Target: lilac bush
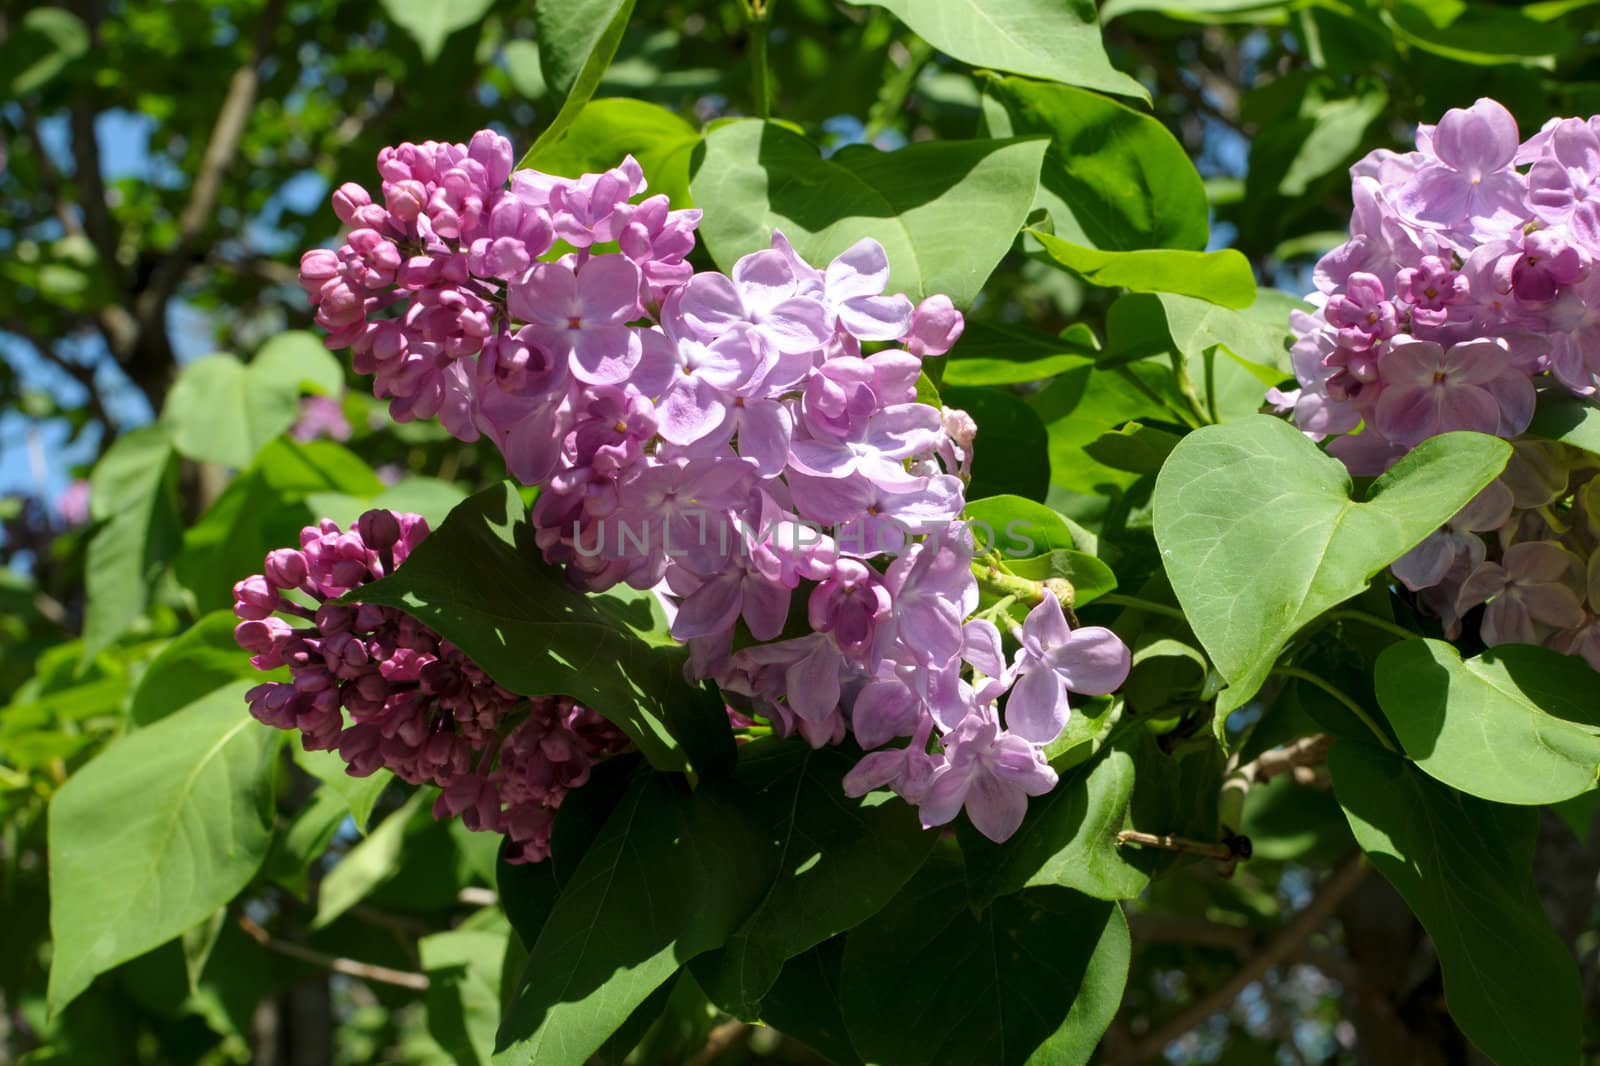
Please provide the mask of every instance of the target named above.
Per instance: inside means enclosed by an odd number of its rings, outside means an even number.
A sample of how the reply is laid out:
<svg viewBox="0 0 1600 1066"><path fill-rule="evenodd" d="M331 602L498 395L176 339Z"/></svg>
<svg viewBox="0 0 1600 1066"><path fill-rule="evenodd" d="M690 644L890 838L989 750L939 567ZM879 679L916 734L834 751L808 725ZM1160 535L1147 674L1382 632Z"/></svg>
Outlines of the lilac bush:
<svg viewBox="0 0 1600 1066"><path fill-rule="evenodd" d="M1071 628L1055 596L1038 585L1013 665L1006 664L993 610L981 617L971 535L960 521L975 429L966 414L917 400L923 359L944 354L961 334L963 318L946 296L917 304L888 290L889 260L877 241L863 239L820 268L804 261L780 232L724 275L688 266L700 213L652 196L632 156L612 170L571 180L513 167L510 142L486 130L466 144L405 144L380 152L381 202L353 183L336 190L333 207L350 229L341 248L306 252L300 277L334 348L348 347L397 420L436 417L460 440L492 439L517 481L542 488L532 513L539 549L578 589L599 592L621 583L658 593L672 616L672 634L690 646L689 680L713 680L732 704L817 747L852 737L870 753L845 782L852 793L888 786L921 808L924 825L946 824L964 807L979 830L999 842L1015 832L1031 796L1055 784L1043 750L1066 726L1069 694L1110 694L1129 673L1129 650L1103 627Z"/></svg>

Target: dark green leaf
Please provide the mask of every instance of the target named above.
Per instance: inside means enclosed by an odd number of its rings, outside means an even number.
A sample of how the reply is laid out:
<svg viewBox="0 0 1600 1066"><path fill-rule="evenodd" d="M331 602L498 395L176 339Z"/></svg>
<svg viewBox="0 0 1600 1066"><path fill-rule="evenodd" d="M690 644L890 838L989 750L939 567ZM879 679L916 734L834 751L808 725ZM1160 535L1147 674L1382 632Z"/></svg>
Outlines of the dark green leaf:
<svg viewBox="0 0 1600 1066"><path fill-rule="evenodd" d="M762 999L778 977L785 960L862 922L886 903L926 859L938 836L922 828L911 808L884 790L856 800L845 797L841 781L859 756L834 747L815 750L786 738L750 743L742 749L735 778L753 793L756 812L766 820L765 831L778 847L777 874L759 905L720 951L697 960L694 971L710 998L725 1010L745 1018L759 1017Z"/></svg>
<svg viewBox="0 0 1600 1066"><path fill-rule="evenodd" d="M942 362L943 382L952 385L999 385L1018 384L1045 379L1093 362L1098 346L1092 332L1086 326L1076 325L1058 336L1019 326L977 321L967 323L961 337Z"/></svg>
<svg viewBox="0 0 1600 1066"><path fill-rule="evenodd" d="M1064 886L1104 900L1128 899L1138 896L1148 884L1148 875L1128 862L1116 843L1134 788L1134 763L1125 743L1103 749L1095 758L1062 773L1060 783L1046 796L1032 798L1020 829L1003 845L996 845L964 826L959 830L974 902L981 906L998 897L1032 886Z"/></svg>
<svg viewBox="0 0 1600 1066"><path fill-rule="evenodd" d="M510 934L502 921L497 930L460 928L423 937L417 942L422 967L430 982L425 997L429 1032L461 1066L481 1066L491 1060L500 1013L500 964Z"/></svg>
<svg viewBox="0 0 1600 1066"><path fill-rule="evenodd" d="M559 109L518 166L526 166L544 146L556 140L576 118L593 95L615 55L634 8L634 0L542 0L533 6L542 74Z"/></svg>
<svg viewBox="0 0 1600 1066"><path fill-rule="evenodd" d="M690 794L676 777L655 773L641 777L620 803L563 891L530 952L515 1001L502 1022L494 1061L500 1065L581 1066L656 988L694 956L722 945L756 905L774 874L774 850L748 811L749 795L723 782L707 781Z"/></svg>
<svg viewBox="0 0 1600 1066"><path fill-rule="evenodd" d="M944 405L967 411L979 426L976 440L968 493L975 497L1014 495L1040 501L1045 498L1049 486L1048 436L1038 414L1024 401L1012 393L998 388L948 386L940 391Z"/></svg>
<svg viewBox="0 0 1600 1066"><path fill-rule="evenodd" d="M1088 1062L1120 1002L1130 961L1130 938L1120 906L1057 887L1037 888L999 898L977 915L969 906L966 880L960 861L931 861L880 914L848 935L840 996L851 1041L865 1060L885 1066L1018 1066L1027 1062L1069 1066Z"/></svg>
<svg viewBox="0 0 1600 1066"><path fill-rule="evenodd" d="M1435 782L1400 759L1355 741L1336 742L1329 758L1336 794L1364 851L1377 869L1397 888L1424 925L1438 952L1450 1014L1470 1039L1495 1061L1505 1063L1572 1063L1579 1060L1582 1024L1578 968L1546 918L1531 874L1539 812L1475 800Z"/></svg>
<svg viewBox="0 0 1600 1066"><path fill-rule="evenodd" d="M525 695L563 694L594 708L626 732L653 763L664 768L683 768L690 759L702 770L732 760L733 744L721 702L704 688L687 686L681 675L686 652L666 635L658 604L648 594L589 596L571 590L558 571L541 563L519 494L505 483L477 494L456 508L391 577L362 587L352 598L401 608L441 633L506 688Z"/></svg>

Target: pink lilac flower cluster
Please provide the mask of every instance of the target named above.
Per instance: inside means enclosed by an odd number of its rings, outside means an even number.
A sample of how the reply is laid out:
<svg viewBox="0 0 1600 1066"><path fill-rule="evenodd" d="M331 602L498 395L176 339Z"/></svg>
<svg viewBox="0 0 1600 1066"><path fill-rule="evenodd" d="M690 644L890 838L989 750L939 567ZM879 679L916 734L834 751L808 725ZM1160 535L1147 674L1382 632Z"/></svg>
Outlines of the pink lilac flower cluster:
<svg viewBox="0 0 1600 1066"><path fill-rule="evenodd" d="M1356 474L1378 473L1420 440L1446 431L1469 430L1514 437L1527 430L1534 412L1536 381L1591 396L1600 382L1600 125L1600 117L1555 119L1523 142L1512 114L1492 99L1479 99L1471 108L1448 111L1436 126L1419 126L1415 152L1374 151L1352 168L1354 203L1350 240L1324 256L1315 269L1314 312L1295 314L1292 359L1300 389L1268 395L1315 438L1362 429L1329 444Z"/></svg>
<svg viewBox="0 0 1600 1066"><path fill-rule="evenodd" d="M782 234L723 273L694 271L686 262L701 214L649 196L636 161L573 180L512 168L509 142L483 131L467 145L407 144L381 152L382 204L351 184L334 193L335 212L352 227L342 248L306 253L301 277L335 348L348 345L398 419L435 415L460 439L492 438L517 480L542 489L532 515L538 546L578 589L600 591L620 583L657 591L673 615L672 633L690 646L689 679L715 681L733 704L818 747L852 736L868 754L846 782L851 793L888 786L919 807L926 825L946 824L964 807L976 827L999 841L1017 829L1027 801L1056 782L1042 751L1066 723L1068 692L1108 694L1128 673L1128 649L1107 629L1070 629L1059 603L1048 594L1015 635L1023 644L1008 664L995 623L972 617L978 605L970 535L959 521L976 426L966 415L917 401L922 359L947 352L964 325L949 298L886 294L890 266L882 245L865 238L819 269L803 260Z"/></svg>
<svg viewBox="0 0 1600 1066"><path fill-rule="evenodd" d="M1268 395L1314 439L1339 434L1328 448L1358 475L1379 473L1423 439L1451 430L1472 430L1516 439L1532 422L1539 386L1593 397L1600 382L1600 117L1553 119L1524 143L1508 110L1482 98L1417 131L1417 151L1401 154L1378 150L1352 168L1355 203L1351 239L1317 263L1312 313L1295 313L1292 358L1301 389ZM1504 474L1442 528L1390 568L1455 640L1468 612L1483 604L1477 633L1485 644L1540 643L1600 665L1600 506L1594 457L1557 442L1519 439Z"/></svg>
<svg viewBox="0 0 1600 1066"><path fill-rule="evenodd" d="M373 604L347 605L336 601L348 591L393 572L428 533L426 522L418 516L373 509L347 532L328 520L302 530L299 549L282 548L266 555L263 572L235 584L236 640L260 670L288 667L293 681L258 684L247 695L252 715L269 726L299 731L306 750L337 750L352 776L366 776L384 767L411 784L433 784L442 790L433 807L436 818L459 816L469 829L507 835L509 862L535 862L547 857L553 816L567 792L587 782L593 762L628 746L625 736L601 716L562 697L521 698L501 688L447 640L401 611Z"/></svg>
<svg viewBox="0 0 1600 1066"><path fill-rule="evenodd" d="M1484 644L1536 643L1583 658L1600 671L1600 475L1600 463L1593 455L1557 442L1528 439L1516 442L1506 470L1444 527L1391 566L1395 577L1418 594L1419 603L1442 619L1447 637L1461 636L1464 614L1486 602L1477 630Z"/></svg>

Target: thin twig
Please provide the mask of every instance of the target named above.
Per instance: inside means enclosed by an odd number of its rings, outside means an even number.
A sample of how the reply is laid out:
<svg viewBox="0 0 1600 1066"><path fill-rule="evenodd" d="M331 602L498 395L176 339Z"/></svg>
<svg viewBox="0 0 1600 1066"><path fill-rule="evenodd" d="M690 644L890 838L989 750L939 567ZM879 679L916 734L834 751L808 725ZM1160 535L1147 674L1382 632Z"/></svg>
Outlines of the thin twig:
<svg viewBox="0 0 1600 1066"><path fill-rule="evenodd" d="M234 72L214 123L185 206L177 221L177 237L154 271L149 285L138 297L138 323L141 331L159 329L166 306L186 271L195 245L215 211L226 173L235 160L260 86L260 67L269 52L286 0L268 0L258 24L250 58Z"/></svg>
<svg viewBox="0 0 1600 1066"><path fill-rule="evenodd" d="M1166 834L1155 834L1132 830L1122 830L1117 835L1118 845L1132 844L1211 858L1221 862L1231 862L1241 857L1231 842L1208 843Z"/></svg>
<svg viewBox="0 0 1600 1066"><path fill-rule="evenodd" d="M429 979L423 974L393 969L386 967L328 955L294 942L279 940L245 915L237 915L237 923L242 930L264 948L335 972L362 979L425 992L429 986Z"/></svg>
<svg viewBox="0 0 1600 1066"><path fill-rule="evenodd" d="M1132 1048L1124 1062L1134 1064L1156 1061L1167 1046L1204 1022L1214 1014L1227 1009L1247 987L1275 967L1294 957L1300 946L1332 916L1338 907L1363 880L1371 868L1359 853L1345 863L1322 884L1308 905L1296 915L1252 957L1248 958L1230 978L1196 1000L1138 1041Z"/></svg>

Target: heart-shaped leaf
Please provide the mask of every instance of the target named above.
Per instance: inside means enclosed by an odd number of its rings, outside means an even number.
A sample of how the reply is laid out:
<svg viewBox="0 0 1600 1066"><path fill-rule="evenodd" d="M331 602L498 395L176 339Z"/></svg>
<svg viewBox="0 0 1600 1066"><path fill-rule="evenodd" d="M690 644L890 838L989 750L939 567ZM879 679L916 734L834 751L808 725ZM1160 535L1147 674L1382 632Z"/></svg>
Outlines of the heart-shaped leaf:
<svg viewBox="0 0 1600 1066"><path fill-rule="evenodd" d="M719 265L729 269L741 255L769 247L774 228L781 229L802 257L820 267L865 236L883 243L891 265L890 291L905 292L914 300L941 292L963 307L970 303L1013 242L1034 198L1047 141L938 141L913 144L890 153L853 145L824 160L810 142L780 125L749 119L728 123L710 133L690 185L694 201L706 212L698 233Z"/></svg>
<svg viewBox="0 0 1600 1066"><path fill-rule="evenodd" d="M1289 637L1324 611L1360 593L1374 574L1409 550L1456 513L1500 472L1511 452L1507 442L1480 434L1450 433L1423 442L1373 484L1364 502L1351 499L1352 482L1342 463L1327 456L1288 423L1263 415L1193 432L1175 448L1158 477L1153 498L1155 535L1171 585L1194 631L1229 686L1217 706L1223 715L1255 695Z"/></svg>
<svg viewBox="0 0 1600 1066"><path fill-rule="evenodd" d="M1465 661L1451 644L1436 640L1415 640L1392 645L1378 657L1375 677L1378 700L1409 757L1431 776L1463 792L1497 802L1515 804L1553 804L1593 789L1600 770L1600 704L1595 673L1583 660L1534 645L1511 645L1493 648Z"/></svg>

